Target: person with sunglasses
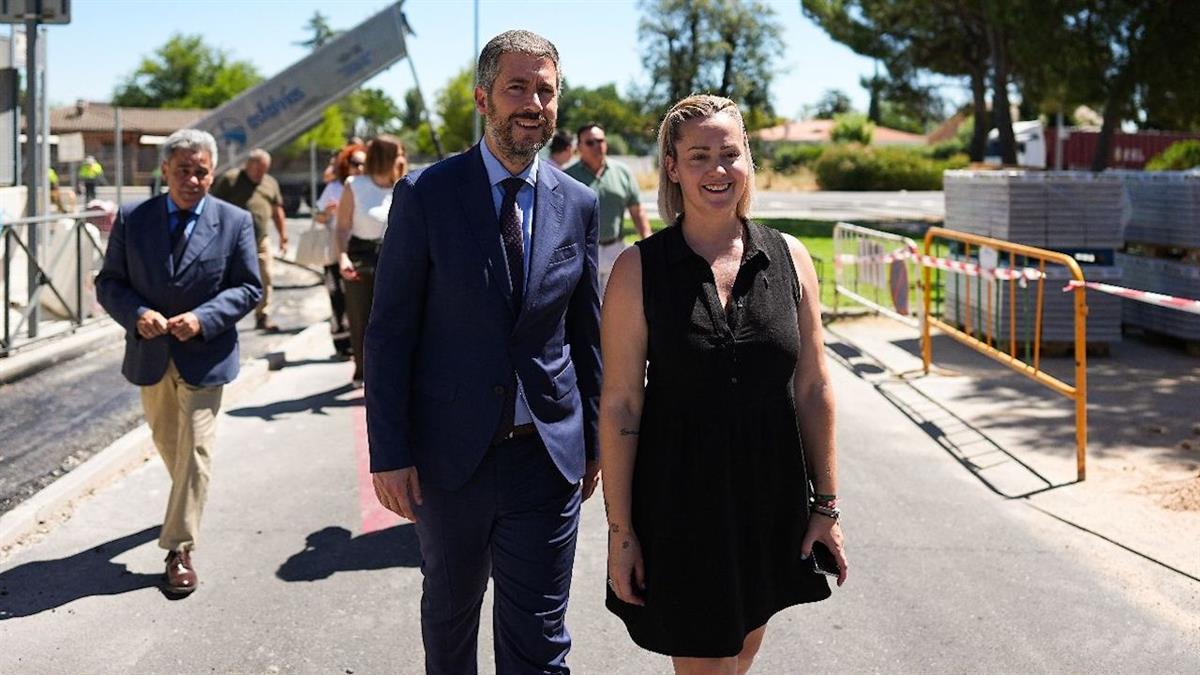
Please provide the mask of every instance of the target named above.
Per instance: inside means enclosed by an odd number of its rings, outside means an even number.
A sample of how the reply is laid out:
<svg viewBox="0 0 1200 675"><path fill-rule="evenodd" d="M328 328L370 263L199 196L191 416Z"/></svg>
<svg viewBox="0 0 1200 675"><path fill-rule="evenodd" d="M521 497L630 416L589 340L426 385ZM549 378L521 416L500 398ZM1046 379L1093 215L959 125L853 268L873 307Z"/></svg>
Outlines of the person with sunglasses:
<svg viewBox="0 0 1200 675"><path fill-rule="evenodd" d="M637 185L629 169L619 163L607 161L608 146L604 128L596 122L587 122L576 131L580 161L566 169L565 173L593 190L599 198L600 215L599 246L599 285L602 296L615 260L626 247L624 240L624 214L627 209L641 240L651 235L651 229L648 217L641 207Z"/></svg>
<svg viewBox="0 0 1200 675"><path fill-rule="evenodd" d="M362 174L366 156L366 146L361 144L348 144L333 157L326 171L332 174L324 187L318 200L318 212L315 217L316 221L326 226L331 236L330 251L331 255L324 269L324 281L331 298L331 333L336 353L343 358L349 358L353 355L349 321L346 309L345 288L338 262L336 236L337 208L344 191L345 180Z"/></svg>

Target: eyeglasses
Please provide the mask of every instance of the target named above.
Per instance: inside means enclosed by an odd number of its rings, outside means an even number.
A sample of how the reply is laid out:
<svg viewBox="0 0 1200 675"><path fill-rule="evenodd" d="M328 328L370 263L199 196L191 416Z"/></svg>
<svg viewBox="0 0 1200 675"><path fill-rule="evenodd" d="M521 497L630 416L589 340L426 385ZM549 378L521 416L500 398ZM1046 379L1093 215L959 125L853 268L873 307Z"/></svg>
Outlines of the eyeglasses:
<svg viewBox="0 0 1200 675"><path fill-rule="evenodd" d="M583 140L583 144L590 147L601 145L606 143L606 139L589 139L584 141Z"/></svg>
<svg viewBox="0 0 1200 675"><path fill-rule="evenodd" d="M349 160L349 166L357 168L364 166L365 162L361 161Z"/></svg>

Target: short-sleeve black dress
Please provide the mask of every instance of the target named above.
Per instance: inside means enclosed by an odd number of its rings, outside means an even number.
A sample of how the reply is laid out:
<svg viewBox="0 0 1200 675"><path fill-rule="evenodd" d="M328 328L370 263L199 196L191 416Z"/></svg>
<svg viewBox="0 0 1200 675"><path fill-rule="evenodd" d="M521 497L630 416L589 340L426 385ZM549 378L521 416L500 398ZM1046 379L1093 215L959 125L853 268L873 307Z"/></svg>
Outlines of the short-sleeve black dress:
<svg viewBox="0 0 1200 675"><path fill-rule="evenodd" d="M647 382L632 488L632 524L643 550L647 584L644 607L625 604L608 589L606 607L623 620L634 642L645 649L672 656L714 658L738 655L746 635L785 607L825 599L831 594L827 581L800 562L800 547L808 522L808 478L794 402L793 377L800 348L796 310L800 292L786 241L775 229L747 222L743 240L743 256L726 312L721 306L708 262L689 248L677 223L638 243L641 256L644 311L648 327Z"/></svg>

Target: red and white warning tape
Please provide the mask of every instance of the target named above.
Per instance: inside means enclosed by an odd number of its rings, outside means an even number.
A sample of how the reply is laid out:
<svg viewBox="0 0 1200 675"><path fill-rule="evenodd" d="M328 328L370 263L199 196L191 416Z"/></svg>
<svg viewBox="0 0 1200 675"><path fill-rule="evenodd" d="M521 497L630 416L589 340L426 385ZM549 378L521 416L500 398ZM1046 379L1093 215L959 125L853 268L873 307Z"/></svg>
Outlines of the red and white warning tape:
<svg viewBox="0 0 1200 675"><path fill-rule="evenodd" d="M890 253L870 256L858 256L854 254L840 254L835 257L835 262L843 264L857 264L862 265L880 263L889 263L897 260L908 259L912 257L911 253L906 249L898 249Z"/></svg>
<svg viewBox="0 0 1200 675"><path fill-rule="evenodd" d="M835 262L841 264L857 264L861 265L883 263L889 263L896 260L912 259L920 265L961 273L968 276L1020 281L1035 280L1043 276L1039 270L1031 268L1012 269L1008 268L984 268L974 263L943 258L922 254L916 248L906 247L885 254L870 256L857 256L853 254L841 254L835 257Z"/></svg>
<svg viewBox="0 0 1200 675"><path fill-rule="evenodd" d="M1129 299L1196 314L1200 314L1200 300L1182 298L1101 283L1072 280L1062 290L1067 293L1082 285L1091 289Z"/></svg>
<svg viewBox="0 0 1200 675"><path fill-rule="evenodd" d="M985 268L973 263L942 258L917 253L914 257L918 263L924 266L962 273L968 276L990 278L1010 281L1015 280L1020 281L1035 280L1043 276L1041 271L1031 268L1021 268L1015 269L999 267L995 268Z"/></svg>

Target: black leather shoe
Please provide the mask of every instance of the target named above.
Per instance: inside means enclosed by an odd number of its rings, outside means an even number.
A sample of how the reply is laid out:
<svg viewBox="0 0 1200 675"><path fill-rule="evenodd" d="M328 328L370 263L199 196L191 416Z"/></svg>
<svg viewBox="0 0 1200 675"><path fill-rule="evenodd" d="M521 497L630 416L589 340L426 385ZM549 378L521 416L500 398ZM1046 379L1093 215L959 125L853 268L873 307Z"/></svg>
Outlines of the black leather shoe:
<svg viewBox="0 0 1200 675"><path fill-rule="evenodd" d="M256 329L268 333L277 333L280 331L279 326L266 317L260 317L256 319Z"/></svg>

